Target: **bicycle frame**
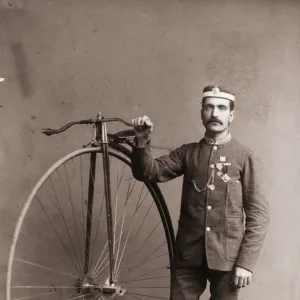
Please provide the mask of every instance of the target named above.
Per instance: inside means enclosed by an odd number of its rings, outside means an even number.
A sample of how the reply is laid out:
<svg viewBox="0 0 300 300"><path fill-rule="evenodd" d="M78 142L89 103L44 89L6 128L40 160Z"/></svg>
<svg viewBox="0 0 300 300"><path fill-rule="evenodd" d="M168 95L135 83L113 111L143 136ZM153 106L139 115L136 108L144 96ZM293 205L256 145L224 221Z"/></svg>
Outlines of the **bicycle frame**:
<svg viewBox="0 0 300 300"><path fill-rule="evenodd" d="M110 173L110 169L108 151L108 138L106 124L105 122L101 122L102 117L99 112L97 115L97 121L94 126L93 133L93 138L91 144L92 147L96 147L101 146L103 150L102 153L103 163L105 195L105 199L107 218L108 243L109 251L109 262L110 266L109 283L111 286L114 282L114 265L115 261L114 254L114 236L112 215L111 192ZM87 231L86 235L85 256L85 261L84 270L85 274L88 274L89 268L89 258L90 242L90 238L92 227L92 213L94 194L94 183L96 164L96 153L92 153L90 159L89 185L88 196L88 204L87 215L89 216L87 219Z"/></svg>
<svg viewBox="0 0 300 300"><path fill-rule="evenodd" d="M102 149L103 166L104 176L105 198L107 218L108 241L110 266L109 283L111 286L114 282L114 238L112 214L111 193L110 174L110 170L108 150L109 138L111 135L107 134L106 122L118 121L128 126L132 126L133 125L119 118L112 118L106 119L102 117L101 113L98 113L95 120L91 119L72 122L57 130L49 128L44 129L43 133L47 135L57 134L66 130L76 124L94 124L92 140L89 144L93 147L101 147ZM90 159L90 165L88 199L88 203L86 229L87 227L85 246L85 254L84 271L85 275L88 275L89 269L89 262L90 238L92 227L92 216L91 214L93 206L94 194L94 182L96 166L96 153L92 153Z"/></svg>
<svg viewBox="0 0 300 300"><path fill-rule="evenodd" d="M125 121L125 120L118 118L103 118L100 112L96 115L96 119L91 119L72 122L67 124L59 129L55 129L47 128L43 130L44 134L49 135L61 133L76 124L94 124L91 142L83 147L87 147L89 144L92 147L101 147L102 149L103 166L104 176L104 186L105 200L107 219L108 241L110 270L109 279L109 283L111 286L114 282L114 265L115 261L114 254L114 236L112 214L111 191L110 174L109 153L108 155L109 143L125 143L132 146L127 137L118 136L118 133L114 135L108 134L106 124L108 122L119 122L132 127L132 124ZM84 271L85 275L88 275L89 271L89 263L90 237L92 229L92 215L94 195L94 182L96 166L96 153L91 153L89 171L89 179L88 202L86 228L85 254ZM154 147L156 148L172 150L171 149L159 147Z"/></svg>

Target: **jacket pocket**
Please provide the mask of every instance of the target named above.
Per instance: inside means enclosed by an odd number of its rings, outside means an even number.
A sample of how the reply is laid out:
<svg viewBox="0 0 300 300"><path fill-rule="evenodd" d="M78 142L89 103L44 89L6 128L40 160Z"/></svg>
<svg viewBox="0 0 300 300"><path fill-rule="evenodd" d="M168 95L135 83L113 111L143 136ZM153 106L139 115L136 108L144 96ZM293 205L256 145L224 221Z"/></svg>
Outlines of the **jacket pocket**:
<svg viewBox="0 0 300 300"><path fill-rule="evenodd" d="M233 181L229 181L226 186L227 191L226 194L226 212L225 210L226 217L239 217L237 218L243 217L243 203L242 186L240 181L239 180L235 180Z"/></svg>
<svg viewBox="0 0 300 300"><path fill-rule="evenodd" d="M244 232L243 219L241 218L235 218L233 219L227 219L226 230L226 256L227 260L231 261L235 261L236 260L239 253L240 247L242 243L244 236Z"/></svg>
<svg viewBox="0 0 300 300"><path fill-rule="evenodd" d="M176 255L180 260L188 262L194 265L198 265L201 261L202 257L204 253L204 233L202 227L189 227L185 225L180 224L179 227L176 239L176 244L175 251Z"/></svg>

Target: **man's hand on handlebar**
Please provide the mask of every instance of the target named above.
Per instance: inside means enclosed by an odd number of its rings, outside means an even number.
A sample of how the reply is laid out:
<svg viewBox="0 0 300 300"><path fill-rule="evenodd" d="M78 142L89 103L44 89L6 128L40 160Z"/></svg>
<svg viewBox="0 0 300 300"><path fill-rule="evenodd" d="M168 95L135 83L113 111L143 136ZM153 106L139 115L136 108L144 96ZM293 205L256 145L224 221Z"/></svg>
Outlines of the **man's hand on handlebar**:
<svg viewBox="0 0 300 300"><path fill-rule="evenodd" d="M137 146L140 147L144 147L147 143L150 140L153 129L153 124L150 120L148 116L144 115L143 117L139 117L132 120L132 122L134 129L137 141Z"/></svg>

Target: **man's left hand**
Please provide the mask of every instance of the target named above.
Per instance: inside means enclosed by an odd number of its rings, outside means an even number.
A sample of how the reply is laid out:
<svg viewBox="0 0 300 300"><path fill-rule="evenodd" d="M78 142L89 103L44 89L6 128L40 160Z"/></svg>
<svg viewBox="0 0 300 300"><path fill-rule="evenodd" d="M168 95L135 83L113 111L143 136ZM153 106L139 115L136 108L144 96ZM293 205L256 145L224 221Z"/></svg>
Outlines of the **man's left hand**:
<svg viewBox="0 0 300 300"><path fill-rule="evenodd" d="M239 288L245 287L250 284L252 277L252 272L249 271L240 267L236 267L233 276L234 274L233 282L236 287Z"/></svg>

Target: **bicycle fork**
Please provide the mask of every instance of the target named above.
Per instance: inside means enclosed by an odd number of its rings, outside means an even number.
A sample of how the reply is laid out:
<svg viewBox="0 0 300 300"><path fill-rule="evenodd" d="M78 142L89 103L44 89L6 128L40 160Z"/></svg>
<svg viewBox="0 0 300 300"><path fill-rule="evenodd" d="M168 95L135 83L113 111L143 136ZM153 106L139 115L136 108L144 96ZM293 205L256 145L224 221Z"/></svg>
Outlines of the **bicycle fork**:
<svg viewBox="0 0 300 300"><path fill-rule="evenodd" d="M78 292L83 291L83 295L88 294L98 291L105 295L110 296L118 295L122 297L127 290L116 284L114 276L115 276L114 237L115 233L114 233L112 213L111 191L110 172L110 167L108 147L108 139L106 127L106 123L101 121L101 115L100 112L97 116L97 123L95 124L93 138L91 145L95 147L101 145L102 149L103 162L104 182L105 201L107 222L108 238L109 262L109 277L104 284L97 284L94 277L89 274L89 259L90 245L92 226L92 217L94 193L96 158L96 152L92 153L90 159L90 167L89 186L88 201L86 231L85 263L84 268L84 277L78 283Z"/></svg>
<svg viewBox="0 0 300 300"><path fill-rule="evenodd" d="M114 282L114 270L115 266L114 249L114 237L113 224L112 213L111 194L110 171L109 159L108 150L108 140L107 136L106 123L102 122L98 122L95 126L93 139L92 146L98 146L100 141L102 148L103 160L104 182L104 187L106 208L107 224L108 238L109 260L109 265L110 269L109 276L109 283L111 286ZM96 153L92 153L90 160L90 168L89 189L88 200L87 219L86 246L85 261L84 272L86 276L89 271L89 263L90 241L92 225L92 212L93 208L94 188L95 173L96 159ZM97 121L101 121L101 115L100 112L97 116Z"/></svg>
<svg viewBox="0 0 300 300"><path fill-rule="evenodd" d="M114 250L114 234L113 225L112 212L111 193L110 172L110 168L108 150L108 141L107 136L106 123L100 123L101 129L101 140L103 152L103 167L104 175L105 197L106 208L107 222L108 238L109 256L110 272L109 277L109 283L111 286L114 282L114 269L115 265Z"/></svg>

